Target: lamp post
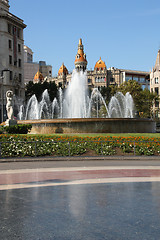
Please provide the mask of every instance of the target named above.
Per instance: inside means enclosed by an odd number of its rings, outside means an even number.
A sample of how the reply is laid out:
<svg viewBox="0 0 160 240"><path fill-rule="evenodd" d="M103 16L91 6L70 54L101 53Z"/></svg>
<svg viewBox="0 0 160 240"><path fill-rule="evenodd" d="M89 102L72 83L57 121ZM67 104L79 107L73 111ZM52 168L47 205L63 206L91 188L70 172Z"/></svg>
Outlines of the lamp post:
<svg viewBox="0 0 160 240"><path fill-rule="evenodd" d="M4 90L3 92L4 88L3 83L4 76L4 72L7 72L11 70L7 69L3 69L1 72L2 86L2 102L1 107L2 105L1 110L2 108L1 113L1 119L3 123L4 117Z"/></svg>

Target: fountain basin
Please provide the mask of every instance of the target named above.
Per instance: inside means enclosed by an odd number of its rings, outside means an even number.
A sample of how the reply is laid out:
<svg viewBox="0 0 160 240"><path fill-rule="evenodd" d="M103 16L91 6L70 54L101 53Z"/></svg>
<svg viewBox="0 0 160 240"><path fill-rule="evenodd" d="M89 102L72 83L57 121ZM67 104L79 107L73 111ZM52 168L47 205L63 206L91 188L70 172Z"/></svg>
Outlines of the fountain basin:
<svg viewBox="0 0 160 240"><path fill-rule="evenodd" d="M52 119L30 120L20 120L19 119L18 124L32 124L32 127L31 134L46 134L63 133L67 134L68 133L155 133L156 131L156 123L152 119L148 119L126 118L73 118L71 119L67 118L65 119Z"/></svg>

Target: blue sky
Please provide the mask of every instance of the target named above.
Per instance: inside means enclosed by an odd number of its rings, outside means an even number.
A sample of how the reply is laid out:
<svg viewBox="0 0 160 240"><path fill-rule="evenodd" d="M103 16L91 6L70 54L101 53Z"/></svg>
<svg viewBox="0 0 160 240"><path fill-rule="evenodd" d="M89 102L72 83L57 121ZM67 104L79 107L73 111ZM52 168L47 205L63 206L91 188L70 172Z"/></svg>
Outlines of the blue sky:
<svg viewBox="0 0 160 240"><path fill-rule="evenodd" d="M10 11L17 16L23 19L27 27L24 32L25 44L33 50L34 54L34 61L44 60L53 67L53 74L56 75L63 61L69 71L73 71L75 57L77 49L79 38L82 38L83 43L88 62L88 69L93 69L100 56L105 62L108 68L113 67L137 70L149 71L155 63L157 52L160 47L160 0L136 0L132 1L126 0L82 0L78 1L74 0L61 0L57 1L53 0L10 0Z"/></svg>

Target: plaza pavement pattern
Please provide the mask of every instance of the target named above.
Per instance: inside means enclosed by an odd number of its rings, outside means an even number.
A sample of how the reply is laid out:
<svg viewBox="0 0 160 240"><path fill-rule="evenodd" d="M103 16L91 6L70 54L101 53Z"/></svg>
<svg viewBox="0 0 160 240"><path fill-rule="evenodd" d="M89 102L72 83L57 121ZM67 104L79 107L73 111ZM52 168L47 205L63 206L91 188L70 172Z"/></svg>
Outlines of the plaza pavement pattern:
<svg viewBox="0 0 160 240"><path fill-rule="evenodd" d="M25 169L0 170L0 239L5 240L13 240L17 239L28 240L48 240L52 239L57 240L100 240L104 239L111 240L136 240L160 240L160 166L138 166L103 166L43 168Z"/></svg>

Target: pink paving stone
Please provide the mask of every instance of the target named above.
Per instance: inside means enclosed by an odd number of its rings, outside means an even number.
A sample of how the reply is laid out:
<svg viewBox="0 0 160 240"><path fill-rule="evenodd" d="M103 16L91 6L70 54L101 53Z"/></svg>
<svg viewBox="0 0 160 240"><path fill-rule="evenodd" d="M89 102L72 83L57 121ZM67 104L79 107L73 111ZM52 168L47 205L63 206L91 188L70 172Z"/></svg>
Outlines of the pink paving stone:
<svg viewBox="0 0 160 240"><path fill-rule="evenodd" d="M160 175L160 170L158 169L152 169L154 170L146 169L119 169L115 170L95 170L75 171L69 171L49 172L41 172L23 173L1 174L0 177L0 185L9 184L21 183L36 182L50 180L61 180L59 181L68 180L78 180L87 179L106 178L110 178L131 177L159 177Z"/></svg>

